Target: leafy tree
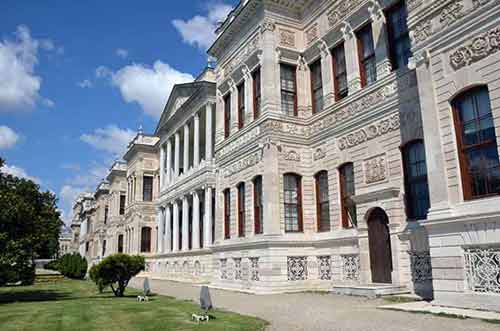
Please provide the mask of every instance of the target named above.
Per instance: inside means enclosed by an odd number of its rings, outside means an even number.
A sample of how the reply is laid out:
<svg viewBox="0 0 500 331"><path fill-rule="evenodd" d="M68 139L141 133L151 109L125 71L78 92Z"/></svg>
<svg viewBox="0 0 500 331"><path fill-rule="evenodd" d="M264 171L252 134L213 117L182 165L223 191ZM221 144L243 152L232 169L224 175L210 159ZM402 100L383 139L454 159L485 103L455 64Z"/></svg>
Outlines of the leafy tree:
<svg viewBox="0 0 500 331"><path fill-rule="evenodd" d="M57 260L57 270L66 277L74 279L83 279L86 274L88 266L86 259L78 253L69 253L71 254L66 254Z"/></svg>
<svg viewBox="0 0 500 331"><path fill-rule="evenodd" d="M58 238L62 223L56 204L57 200L54 194L40 191L40 187L32 181L6 174L1 171L4 162L0 157L0 285L10 282L20 282L27 285L34 280L34 267L33 260L37 258L50 258L58 252Z"/></svg>
<svg viewBox="0 0 500 331"><path fill-rule="evenodd" d="M119 253L107 257L98 264L92 267L89 273L90 277L100 289L110 286L115 296L122 297L128 284L130 279L145 269L145 261L144 257L139 255L133 256Z"/></svg>

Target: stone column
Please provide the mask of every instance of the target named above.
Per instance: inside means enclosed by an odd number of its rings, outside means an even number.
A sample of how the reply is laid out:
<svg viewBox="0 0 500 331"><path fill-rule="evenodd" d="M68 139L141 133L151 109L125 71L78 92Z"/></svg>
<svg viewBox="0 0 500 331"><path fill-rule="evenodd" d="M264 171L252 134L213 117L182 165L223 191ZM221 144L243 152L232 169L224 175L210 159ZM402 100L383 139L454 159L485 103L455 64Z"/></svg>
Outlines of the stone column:
<svg viewBox="0 0 500 331"><path fill-rule="evenodd" d="M231 78L230 83L230 97L231 108L230 135L236 132L238 132L239 128L238 127L238 98L237 89L235 84L233 80Z"/></svg>
<svg viewBox="0 0 500 331"><path fill-rule="evenodd" d="M179 209L178 202L174 200L173 203L173 251L175 252L179 251Z"/></svg>
<svg viewBox="0 0 500 331"><path fill-rule="evenodd" d="M203 247L206 248L211 246L212 244L212 221L213 223L212 216L212 188L210 187L206 187L205 190L205 199L204 208L205 210L203 230L204 238L204 243Z"/></svg>
<svg viewBox="0 0 500 331"><path fill-rule="evenodd" d="M186 251L189 250L189 205L187 196L182 197L182 251Z"/></svg>
<svg viewBox="0 0 500 331"><path fill-rule="evenodd" d="M345 22L344 21L344 25L341 29L343 33L345 42L344 44L346 57L346 66L348 86L349 90L349 94L352 94L361 88L361 81L359 61L357 54L358 54L357 45L357 40L353 30L349 23Z"/></svg>
<svg viewBox="0 0 500 331"><path fill-rule="evenodd" d="M163 242L164 242L164 251L167 252L171 252L172 248L171 235L171 206L167 205L165 208L164 212L165 222L165 230Z"/></svg>
<svg viewBox="0 0 500 331"><path fill-rule="evenodd" d="M253 121L253 81L251 73L248 69L246 69L242 72L244 72L244 80L245 102L245 119L244 123L247 125Z"/></svg>
<svg viewBox="0 0 500 331"><path fill-rule="evenodd" d="M312 115L311 88L310 72L307 68L304 62L303 64L303 59L299 59L297 67L296 75L297 85L297 101L298 117L303 118L308 117Z"/></svg>
<svg viewBox="0 0 500 331"><path fill-rule="evenodd" d="M334 101L333 72L332 56L325 41L321 40L319 45L321 57L321 66L323 97L323 109L324 109L331 105Z"/></svg>
<svg viewBox="0 0 500 331"><path fill-rule="evenodd" d="M157 216L158 232L157 239L158 243L157 252L160 253L164 253L164 246L163 235L165 226L164 213L164 212L163 208L158 208L157 211Z"/></svg>
<svg viewBox="0 0 500 331"><path fill-rule="evenodd" d="M262 37L261 39L262 46L261 69L261 95L262 99L261 104L261 114L271 111L278 112L280 111L279 106L279 98L280 96L278 83L279 81L279 64L277 60L276 48L277 44L276 27L274 21L266 18L262 23L260 29Z"/></svg>
<svg viewBox="0 0 500 331"><path fill-rule="evenodd" d="M278 163L278 147L273 143L269 143L264 147L263 156L263 164L265 164L264 171L262 178L262 190L264 205L263 218L264 235L277 235L281 234L280 225L280 179Z"/></svg>
<svg viewBox="0 0 500 331"><path fill-rule="evenodd" d="M200 138L199 115L197 112L194 117L194 153L193 168L197 168L199 164L200 160L199 150L200 148Z"/></svg>
<svg viewBox="0 0 500 331"><path fill-rule="evenodd" d="M378 2L373 1L371 7L368 8L371 14L372 24L372 30L375 52L377 80L383 78L391 73L392 68L388 52L388 39L386 27L386 23L385 16L382 9L378 4Z"/></svg>
<svg viewBox="0 0 500 331"><path fill-rule="evenodd" d="M162 190L166 181L165 176L165 149L163 144L161 145L160 146L160 191Z"/></svg>
<svg viewBox="0 0 500 331"><path fill-rule="evenodd" d="M205 106L206 116L206 128L205 133L206 131L205 144L205 157L207 161L211 160L212 159L213 149L212 134L212 130L214 130L212 120L212 105L209 101Z"/></svg>
<svg viewBox="0 0 500 331"><path fill-rule="evenodd" d="M184 126L184 140L183 149L184 147L183 153L184 151L183 160L183 165L184 171L183 169L184 174L188 172L189 166L189 126L187 122Z"/></svg>
<svg viewBox="0 0 500 331"><path fill-rule="evenodd" d="M175 135L175 142L174 161L174 177L175 177L179 176L179 172L180 152L180 136L179 132L176 132Z"/></svg>
<svg viewBox="0 0 500 331"><path fill-rule="evenodd" d="M166 179L165 183L168 184L170 184L171 178L171 174L172 154L172 147L171 140L170 137L167 141L167 145L166 162Z"/></svg>
<svg viewBox="0 0 500 331"><path fill-rule="evenodd" d="M192 192L193 204L193 209L192 230L192 249L199 249L200 247L200 229L199 225L200 215L200 208L199 210L200 204L199 195L197 191Z"/></svg>

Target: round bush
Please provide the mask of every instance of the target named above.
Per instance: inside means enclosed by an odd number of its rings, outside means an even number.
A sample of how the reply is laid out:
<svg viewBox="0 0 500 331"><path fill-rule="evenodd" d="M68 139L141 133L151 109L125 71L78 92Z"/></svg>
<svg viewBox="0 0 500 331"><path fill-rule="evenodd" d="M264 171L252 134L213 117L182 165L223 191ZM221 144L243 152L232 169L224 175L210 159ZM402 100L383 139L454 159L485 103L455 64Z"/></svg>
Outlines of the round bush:
<svg viewBox="0 0 500 331"><path fill-rule="evenodd" d="M86 259L78 253L74 253L70 254L66 254L61 257L58 261L57 266L58 264L58 270L66 277L74 279L83 279L86 274L88 265Z"/></svg>

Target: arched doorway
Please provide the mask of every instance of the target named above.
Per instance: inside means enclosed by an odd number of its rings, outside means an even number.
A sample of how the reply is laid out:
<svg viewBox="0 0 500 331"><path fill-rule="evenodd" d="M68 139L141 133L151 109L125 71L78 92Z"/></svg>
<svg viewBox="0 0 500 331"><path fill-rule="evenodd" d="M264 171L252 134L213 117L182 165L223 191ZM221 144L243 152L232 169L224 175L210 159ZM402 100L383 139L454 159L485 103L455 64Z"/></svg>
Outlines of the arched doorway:
<svg viewBox="0 0 500 331"><path fill-rule="evenodd" d="M372 283L392 283L391 273L393 268L392 264L392 260L390 236L388 225L388 218L383 209L376 208L371 211L367 220L368 228L368 233L370 256L370 260L372 279Z"/></svg>

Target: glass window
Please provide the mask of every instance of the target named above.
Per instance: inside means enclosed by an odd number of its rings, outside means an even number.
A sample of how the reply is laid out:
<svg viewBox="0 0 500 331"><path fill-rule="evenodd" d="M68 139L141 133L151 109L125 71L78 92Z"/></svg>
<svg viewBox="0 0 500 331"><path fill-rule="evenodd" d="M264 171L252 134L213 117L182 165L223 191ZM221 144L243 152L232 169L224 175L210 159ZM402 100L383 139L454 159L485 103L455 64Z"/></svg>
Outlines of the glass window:
<svg viewBox="0 0 500 331"><path fill-rule="evenodd" d="M118 237L118 253L123 253L123 235L120 234Z"/></svg>
<svg viewBox="0 0 500 331"><path fill-rule="evenodd" d="M245 119L245 86L244 82L239 85L237 89L238 93L238 128L240 129L244 127Z"/></svg>
<svg viewBox="0 0 500 331"><path fill-rule="evenodd" d="M109 210L108 206L105 206L104 213L104 224L107 224Z"/></svg>
<svg viewBox="0 0 500 331"><path fill-rule="evenodd" d="M281 64L280 69L281 91L281 106L283 113L289 116L297 116L297 110L296 87L296 67L291 65Z"/></svg>
<svg viewBox="0 0 500 331"><path fill-rule="evenodd" d="M284 177L284 201L285 223L285 232L300 232L303 230L302 225L302 210L301 187L301 180L300 176L293 174L285 174Z"/></svg>
<svg viewBox="0 0 500 331"><path fill-rule="evenodd" d="M319 60L310 65L311 80L312 94L312 100L313 114L321 112L323 109L323 96L322 77L321 64L321 60Z"/></svg>
<svg viewBox="0 0 500 331"><path fill-rule="evenodd" d="M121 215L123 215L125 212L125 206L126 196L123 194L120 195L119 213Z"/></svg>
<svg viewBox="0 0 500 331"><path fill-rule="evenodd" d="M388 34L390 58L394 70L408 66L408 61L411 55L411 46L407 22L407 9L403 0L389 9L386 13L386 17Z"/></svg>
<svg viewBox="0 0 500 331"><path fill-rule="evenodd" d="M261 75L260 68L259 68L254 71L252 75L253 79L253 88L254 100L253 104L254 108L254 119L256 119L260 116L261 106Z"/></svg>
<svg viewBox="0 0 500 331"><path fill-rule="evenodd" d="M405 186L406 190L405 194L407 211L408 218L420 220L426 218L428 210L430 206L429 197L426 163L424 143L422 141L418 141L406 145L403 149L403 156L405 180Z"/></svg>
<svg viewBox="0 0 500 331"><path fill-rule="evenodd" d="M330 231L330 218L329 203L328 180L328 174L326 171L322 171L315 175L316 187L316 193L317 215L317 227L319 232Z"/></svg>
<svg viewBox="0 0 500 331"><path fill-rule="evenodd" d="M375 54L371 23L360 30L357 34L358 48L359 62L360 68L361 84L363 87L371 84L376 81L376 65Z"/></svg>
<svg viewBox="0 0 500 331"><path fill-rule="evenodd" d="M262 176L258 176L253 180L254 190L254 223L255 221L254 228L255 234L263 234L263 214L262 191Z"/></svg>
<svg viewBox="0 0 500 331"><path fill-rule="evenodd" d="M144 176L143 179L143 201L152 201L153 195L153 177L149 176Z"/></svg>
<svg viewBox="0 0 500 331"><path fill-rule="evenodd" d="M245 183L240 183L237 188L238 190L238 233L240 237L244 237L245 235Z"/></svg>
<svg viewBox="0 0 500 331"><path fill-rule="evenodd" d="M147 227L143 227L141 230L141 252L150 252L151 250L151 228Z"/></svg>
<svg viewBox="0 0 500 331"><path fill-rule="evenodd" d="M349 228L357 225L356 208L355 203L352 198L355 194L354 168L352 163L348 163L339 168L340 178L340 185L342 220L342 226L345 228Z"/></svg>
<svg viewBox="0 0 500 331"><path fill-rule="evenodd" d="M229 137L230 133L231 119L231 95L229 92L224 98L224 136L225 138Z"/></svg>
<svg viewBox="0 0 500 331"><path fill-rule="evenodd" d="M223 195L224 193L224 236L225 240L230 238L230 189L225 189Z"/></svg>
<svg viewBox="0 0 500 331"><path fill-rule="evenodd" d="M479 87L470 90L460 95L452 102L454 109L454 114L460 160L464 194L464 198L468 199L500 193L500 167L496 136L490 102L488 89L485 87Z"/></svg>
<svg viewBox="0 0 500 331"><path fill-rule="evenodd" d="M345 53L344 44L341 44L333 49L332 53L333 67L334 75L334 79L335 99L339 100L347 96L348 96L348 90L347 75Z"/></svg>

